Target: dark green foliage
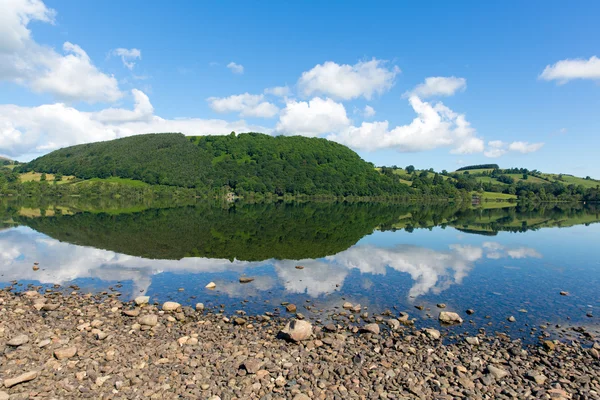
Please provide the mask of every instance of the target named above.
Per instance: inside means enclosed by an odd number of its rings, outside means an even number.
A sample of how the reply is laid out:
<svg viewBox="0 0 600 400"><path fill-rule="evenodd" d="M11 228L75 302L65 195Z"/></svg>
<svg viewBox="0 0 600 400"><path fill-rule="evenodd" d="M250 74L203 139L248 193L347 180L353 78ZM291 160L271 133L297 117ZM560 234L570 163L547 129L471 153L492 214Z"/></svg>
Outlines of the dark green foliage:
<svg viewBox="0 0 600 400"><path fill-rule="evenodd" d="M60 149L34 160L18 169L22 171L32 171L75 176L82 179L117 177L139 180L152 184L156 184L185 187L199 187L207 180L206 175L210 167L210 160L182 134L145 134L109 141L79 145Z"/></svg>
<svg viewBox="0 0 600 400"><path fill-rule="evenodd" d="M464 171L478 169L499 169L499 166L496 164L481 164L479 165L472 165L459 168L457 171Z"/></svg>
<svg viewBox="0 0 600 400"><path fill-rule="evenodd" d="M87 144L61 149L39 158L20 168L20 170L73 175L82 179L117 177L139 180L147 183L213 190L230 189L237 194L257 193L350 196L375 196L404 194L410 192L406 185L399 184L398 180L378 173L371 164L364 161L353 151L342 145L323 139L299 137L272 136L254 133L236 135L192 137L187 138L180 134L158 134L138 135L111 141Z"/></svg>

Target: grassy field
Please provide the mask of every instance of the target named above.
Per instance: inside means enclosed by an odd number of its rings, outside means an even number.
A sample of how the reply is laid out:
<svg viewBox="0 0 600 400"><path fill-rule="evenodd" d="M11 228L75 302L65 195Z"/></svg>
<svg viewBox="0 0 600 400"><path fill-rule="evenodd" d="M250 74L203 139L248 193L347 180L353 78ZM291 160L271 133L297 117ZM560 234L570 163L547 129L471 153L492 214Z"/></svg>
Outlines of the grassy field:
<svg viewBox="0 0 600 400"><path fill-rule="evenodd" d="M566 185L574 184L575 185L581 185L587 188L594 188L599 185L600 185L600 181L592 179L591 180L587 180L583 178L577 177L570 175L562 175L562 182L559 178L559 174L542 174L542 176L546 177L551 180L561 182Z"/></svg>
<svg viewBox="0 0 600 400"><path fill-rule="evenodd" d="M551 182L549 182L543 179L529 175L527 180L523 180L523 174L505 174L513 178L516 182L520 181L524 181L537 184L547 184Z"/></svg>
<svg viewBox="0 0 600 400"><path fill-rule="evenodd" d="M498 201L517 200L517 196L515 195L501 193L491 192L483 192L481 195L477 192L472 192L473 195L477 195L480 196L483 201Z"/></svg>
<svg viewBox="0 0 600 400"><path fill-rule="evenodd" d="M21 182L40 181L41 179L42 173L30 172L19 174L19 178ZM63 176L62 180L57 182L57 184L64 184L69 183L76 177L72 176ZM46 174L46 182L54 182L54 174Z"/></svg>
<svg viewBox="0 0 600 400"><path fill-rule="evenodd" d="M491 172L494 170L492 169L472 169L474 170L460 171L453 171L456 173L460 174L464 174L465 172L469 172L469 174L481 174L485 172Z"/></svg>
<svg viewBox="0 0 600 400"><path fill-rule="evenodd" d="M109 178L94 178L87 180L78 182L77 184L86 184L92 182L103 182L107 183L118 184L135 187L142 187L151 186L147 183L142 181L135 180L116 177L111 177Z"/></svg>

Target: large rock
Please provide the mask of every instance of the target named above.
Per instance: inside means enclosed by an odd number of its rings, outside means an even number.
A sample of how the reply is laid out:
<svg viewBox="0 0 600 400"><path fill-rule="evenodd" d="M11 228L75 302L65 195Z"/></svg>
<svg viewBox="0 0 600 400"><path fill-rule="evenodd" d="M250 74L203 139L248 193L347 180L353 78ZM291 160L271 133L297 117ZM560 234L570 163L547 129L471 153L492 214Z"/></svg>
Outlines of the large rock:
<svg viewBox="0 0 600 400"><path fill-rule="evenodd" d="M140 325L150 326L152 327L158 324L158 318L157 316L153 314L148 314L150 315L144 315L139 318L138 321Z"/></svg>
<svg viewBox="0 0 600 400"><path fill-rule="evenodd" d="M284 329L279 332L279 336L287 340L297 342L301 341L306 340L311 336L313 327L310 322L303 320L297 320L295 319L288 322L284 328Z"/></svg>
<svg viewBox="0 0 600 400"><path fill-rule="evenodd" d="M176 302L168 301L163 304L162 309L164 311L175 311L180 308L181 308L181 304L180 304Z"/></svg>
<svg viewBox="0 0 600 400"><path fill-rule="evenodd" d="M380 332L380 328L378 324L376 323L372 323L366 325L361 328L361 331L365 333L379 334Z"/></svg>
<svg viewBox="0 0 600 400"><path fill-rule="evenodd" d="M4 381L4 385L8 388L12 387L18 384L30 381L38 377L38 372L36 371L30 371L11 379L5 379Z"/></svg>
<svg viewBox="0 0 600 400"><path fill-rule="evenodd" d="M441 333L437 330L432 328L427 328L423 329L423 331L426 335L435 340L439 339L441 337Z"/></svg>
<svg viewBox="0 0 600 400"><path fill-rule="evenodd" d="M353 304L349 303L351 302L346 302L343 304L343 308L348 310L353 308Z"/></svg>
<svg viewBox="0 0 600 400"><path fill-rule="evenodd" d="M6 344L10 346L17 347L29 342L29 337L26 335L22 334L14 337L6 343Z"/></svg>
<svg viewBox="0 0 600 400"><path fill-rule="evenodd" d="M440 321L445 324L460 324L464 321L462 319L457 313L451 312L441 311L439 315L439 321Z"/></svg>
<svg viewBox="0 0 600 400"><path fill-rule="evenodd" d="M66 347L68 348L63 348L55 350L54 352L54 356L59 360L66 359L74 357L77 353L77 348L75 347Z"/></svg>
<svg viewBox="0 0 600 400"><path fill-rule="evenodd" d="M148 296L139 296L137 297L136 297L134 301L135 301L136 305L140 306L149 303L150 297Z"/></svg>
<svg viewBox="0 0 600 400"><path fill-rule="evenodd" d="M503 379L504 378L510 374L505 370L501 368L493 366L494 365L489 365L488 364L487 369L490 375L491 375L497 380Z"/></svg>

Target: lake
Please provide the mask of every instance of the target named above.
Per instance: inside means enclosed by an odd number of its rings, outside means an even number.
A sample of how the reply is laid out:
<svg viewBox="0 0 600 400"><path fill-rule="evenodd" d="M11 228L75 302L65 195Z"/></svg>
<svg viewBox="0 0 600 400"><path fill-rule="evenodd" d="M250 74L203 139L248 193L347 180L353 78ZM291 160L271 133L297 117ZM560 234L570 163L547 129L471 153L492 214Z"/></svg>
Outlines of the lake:
<svg viewBox="0 0 600 400"><path fill-rule="evenodd" d="M540 207L508 205L488 209L445 205L345 204L335 203L207 204L90 204L42 205L31 201L24 203L0 203L0 286L7 287L18 281L14 290L24 290L27 285L78 287L83 291L119 293L124 301L143 294L158 302L172 300L192 306L201 301L208 309L223 310L228 316L240 310L250 313L272 312L289 315L281 303L293 303L307 319L326 321L345 303L360 304L364 312L408 312L418 326L437 325L438 305L444 302L446 311L457 311L466 322L453 330L503 332L528 341L537 340L541 324L556 335L566 336L570 328L582 326L589 330L598 330L600 311L600 208L582 205L545 205ZM250 283L239 283L239 277L254 278ZM210 282L217 284L214 290L204 288Z"/></svg>

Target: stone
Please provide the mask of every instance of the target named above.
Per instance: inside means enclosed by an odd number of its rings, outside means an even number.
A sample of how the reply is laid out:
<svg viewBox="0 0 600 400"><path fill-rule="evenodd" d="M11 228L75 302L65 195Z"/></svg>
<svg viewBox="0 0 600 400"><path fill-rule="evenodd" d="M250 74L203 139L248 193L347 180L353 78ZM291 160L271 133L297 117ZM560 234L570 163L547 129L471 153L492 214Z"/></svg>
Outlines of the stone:
<svg viewBox="0 0 600 400"><path fill-rule="evenodd" d="M255 280L255 278L249 277L240 277L239 280L240 283L249 283Z"/></svg>
<svg viewBox="0 0 600 400"><path fill-rule="evenodd" d="M474 346L478 346L480 343L478 338L476 337L468 337L465 339L467 343Z"/></svg>
<svg viewBox="0 0 600 400"><path fill-rule="evenodd" d="M446 324L460 324L463 322L462 318L456 313L452 312L441 311L439 315L439 321Z"/></svg>
<svg viewBox="0 0 600 400"><path fill-rule="evenodd" d="M195 307L196 311L203 311L205 307L203 303L197 303Z"/></svg>
<svg viewBox="0 0 600 400"><path fill-rule="evenodd" d="M18 347L28 342L29 342L29 337L26 335L23 334L16 336L9 340L6 344L13 347Z"/></svg>
<svg viewBox="0 0 600 400"><path fill-rule="evenodd" d="M308 395L301 393L300 393L293 397L293 400L311 400L311 399Z"/></svg>
<svg viewBox="0 0 600 400"><path fill-rule="evenodd" d="M286 307L286 310L291 313L292 313L296 312L297 308L296 305L292 304L288 304Z"/></svg>
<svg viewBox="0 0 600 400"><path fill-rule="evenodd" d="M67 359L70 358L74 357L77 353L77 348L75 347L66 347L68 348L63 348L55 350L54 352L54 356L59 360Z"/></svg>
<svg viewBox="0 0 600 400"><path fill-rule="evenodd" d="M262 366L262 362L257 359L252 358L245 360L242 365L243 368L250 374L255 374L260 370Z"/></svg>
<svg viewBox="0 0 600 400"><path fill-rule="evenodd" d="M568 296L569 294L569 292L565 291L561 291L560 294L562 296Z"/></svg>
<svg viewBox="0 0 600 400"><path fill-rule="evenodd" d="M279 332L279 336L289 341L297 342L309 339L312 333L313 328L311 323L307 321L303 320L299 320L293 319L287 323L285 327Z"/></svg>
<svg viewBox="0 0 600 400"><path fill-rule="evenodd" d="M205 288L210 289L214 289L216 288L216 284L213 282L211 282L205 286Z"/></svg>
<svg viewBox="0 0 600 400"><path fill-rule="evenodd" d="M389 319L388 318L387 323L393 331L394 330L398 330L400 327L400 322L396 319Z"/></svg>
<svg viewBox="0 0 600 400"><path fill-rule="evenodd" d="M544 348L549 351L551 351L555 350L556 346L556 345L553 341L549 340L545 340L543 343Z"/></svg>
<svg viewBox="0 0 600 400"><path fill-rule="evenodd" d="M304 268L304 266L298 265L294 267L299 270L305 269Z"/></svg>
<svg viewBox="0 0 600 400"><path fill-rule="evenodd" d="M446 304L442 303L438 303L440 304L437 304L437 307L442 309L446 308Z"/></svg>
<svg viewBox="0 0 600 400"><path fill-rule="evenodd" d="M14 378L9 379L5 379L4 382L5 387L10 388L21 383L31 381L37 378L38 376L38 371L31 371L22 374Z"/></svg>
<svg viewBox="0 0 600 400"><path fill-rule="evenodd" d="M469 316L470 315L474 314L475 311L472 309L467 309L466 312Z"/></svg>
<svg viewBox="0 0 600 400"><path fill-rule="evenodd" d="M528 371L525 377L527 377L526 378L535 382L539 385L543 385L547 379L545 375L538 371Z"/></svg>
<svg viewBox="0 0 600 400"><path fill-rule="evenodd" d="M509 375L509 373L505 370L501 368L491 365L487 365L487 369L490 375L491 375L497 380L503 379L505 377Z"/></svg>
<svg viewBox="0 0 600 400"><path fill-rule="evenodd" d="M345 302L343 305L343 309L345 309L349 310L353 308L353 304L348 302Z"/></svg>
<svg viewBox="0 0 600 400"><path fill-rule="evenodd" d="M149 303L150 297L148 296L137 296L134 301L136 305L140 306Z"/></svg>
<svg viewBox="0 0 600 400"><path fill-rule="evenodd" d="M44 304L41 306L41 310L46 311L53 311L57 310L60 306L59 304L54 304L48 303L50 304Z"/></svg>
<svg viewBox="0 0 600 400"><path fill-rule="evenodd" d="M0 391L0 400L9 400L10 398L9 394L3 391Z"/></svg>
<svg viewBox="0 0 600 400"><path fill-rule="evenodd" d="M365 325L361 328L361 332L366 333L379 334L380 332L380 328L379 324L375 323L373 323Z"/></svg>
<svg viewBox="0 0 600 400"><path fill-rule="evenodd" d="M245 325L246 324L246 320L244 318L240 318L238 317L233 320L236 325L241 326Z"/></svg>
<svg viewBox="0 0 600 400"><path fill-rule="evenodd" d="M158 324L158 319L157 315L151 314L147 314L149 315L144 315L139 318L138 321L140 325L153 327L154 326Z"/></svg>
<svg viewBox="0 0 600 400"><path fill-rule="evenodd" d="M435 340L440 339L441 335L441 334L438 330L431 328L427 328L423 329L423 331L426 335Z"/></svg>
<svg viewBox="0 0 600 400"><path fill-rule="evenodd" d="M122 314L131 317L136 317L140 314L140 310L138 309L126 309L122 311Z"/></svg>
<svg viewBox="0 0 600 400"><path fill-rule="evenodd" d="M507 318L507 321L512 322L516 322L516 318L513 316L511 316Z"/></svg>
<svg viewBox="0 0 600 400"><path fill-rule="evenodd" d="M176 302L168 301L163 304L162 309L164 311L175 311L181 308L181 304L180 304Z"/></svg>

